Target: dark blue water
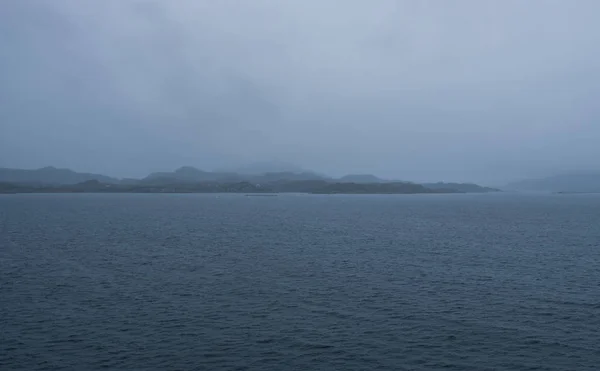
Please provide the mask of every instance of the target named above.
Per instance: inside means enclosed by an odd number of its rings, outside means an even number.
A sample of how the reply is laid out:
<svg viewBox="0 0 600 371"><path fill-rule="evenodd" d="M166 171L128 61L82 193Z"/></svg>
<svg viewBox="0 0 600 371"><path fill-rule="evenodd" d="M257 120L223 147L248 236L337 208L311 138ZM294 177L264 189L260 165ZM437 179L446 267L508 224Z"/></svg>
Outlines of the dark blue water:
<svg viewBox="0 0 600 371"><path fill-rule="evenodd" d="M600 364L600 195L430 195L408 196L312 196L246 197L240 195L7 195L0 198L0 370L91 370L95 369L154 370L597 370Z"/></svg>

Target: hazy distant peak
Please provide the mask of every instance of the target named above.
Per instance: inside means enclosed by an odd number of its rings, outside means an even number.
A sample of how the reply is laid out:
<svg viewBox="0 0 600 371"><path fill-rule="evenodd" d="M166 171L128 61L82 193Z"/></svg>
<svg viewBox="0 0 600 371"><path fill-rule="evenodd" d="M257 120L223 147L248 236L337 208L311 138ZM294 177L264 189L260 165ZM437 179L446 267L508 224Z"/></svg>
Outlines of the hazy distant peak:
<svg viewBox="0 0 600 371"><path fill-rule="evenodd" d="M180 174L198 174L207 173L204 171L191 166L183 166L175 170L175 173Z"/></svg>
<svg viewBox="0 0 600 371"><path fill-rule="evenodd" d="M308 172L307 170L301 167L291 163L280 161L261 161L241 166L230 171L241 174L254 175L259 175L273 173L292 173L299 174Z"/></svg>

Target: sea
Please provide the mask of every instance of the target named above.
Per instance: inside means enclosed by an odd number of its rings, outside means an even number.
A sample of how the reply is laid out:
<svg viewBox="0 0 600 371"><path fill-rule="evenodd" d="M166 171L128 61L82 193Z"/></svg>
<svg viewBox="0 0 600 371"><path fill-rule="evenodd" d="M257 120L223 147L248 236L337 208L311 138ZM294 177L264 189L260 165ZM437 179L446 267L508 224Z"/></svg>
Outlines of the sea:
<svg viewBox="0 0 600 371"><path fill-rule="evenodd" d="M314 195L286 194L271 198L229 194L28 194L0 196L0 370L10 370L566 370L600 370L600 195L499 193L493 194L381 195Z"/></svg>

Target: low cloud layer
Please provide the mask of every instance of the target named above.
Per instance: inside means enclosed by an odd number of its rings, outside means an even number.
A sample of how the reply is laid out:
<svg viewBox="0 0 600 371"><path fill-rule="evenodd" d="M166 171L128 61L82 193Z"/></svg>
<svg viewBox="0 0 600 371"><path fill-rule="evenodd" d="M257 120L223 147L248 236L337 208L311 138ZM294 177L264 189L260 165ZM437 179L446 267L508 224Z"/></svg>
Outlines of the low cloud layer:
<svg viewBox="0 0 600 371"><path fill-rule="evenodd" d="M52 165L119 176L141 176L148 172L190 165L208 169L230 167L255 161L286 161L327 174L369 173L402 179L497 182L558 172L598 170L597 160L600 156L600 25L597 21L600 5L596 0L560 1L474 0L444 1L258 1L8 0L0 2L0 166L29 168Z"/></svg>

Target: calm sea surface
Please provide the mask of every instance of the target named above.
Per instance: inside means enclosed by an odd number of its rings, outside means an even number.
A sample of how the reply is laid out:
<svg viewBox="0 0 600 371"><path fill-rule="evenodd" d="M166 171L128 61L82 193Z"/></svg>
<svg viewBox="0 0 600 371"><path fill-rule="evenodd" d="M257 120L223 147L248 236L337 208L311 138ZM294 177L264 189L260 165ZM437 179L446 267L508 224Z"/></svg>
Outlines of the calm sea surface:
<svg viewBox="0 0 600 371"><path fill-rule="evenodd" d="M246 197L242 195L116 195L69 194L63 195L0 195L0 369L47 370L344 370L600 370L600 195L448 195L336 196L285 195L277 197Z"/></svg>

